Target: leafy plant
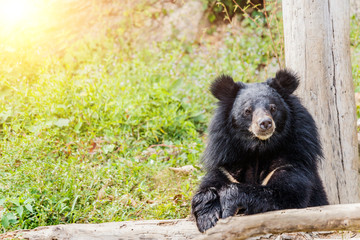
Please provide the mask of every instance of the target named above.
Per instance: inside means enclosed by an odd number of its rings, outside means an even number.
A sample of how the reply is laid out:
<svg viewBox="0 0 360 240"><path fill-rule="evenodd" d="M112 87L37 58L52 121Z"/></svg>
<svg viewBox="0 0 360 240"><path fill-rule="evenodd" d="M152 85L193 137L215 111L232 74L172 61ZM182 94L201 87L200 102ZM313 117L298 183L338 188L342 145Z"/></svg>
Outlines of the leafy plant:
<svg viewBox="0 0 360 240"><path fill-rule="evenodd" d="M257 12L258 10L263 8L263 1L261 0L251 0L253 1L245 0L207 0L207 9L209 13L208 16L208 20L212 23L216 21L225 20L231 21L234 16L238 13L237 10L240 6L244 11L239 13L243 14L246 10L247 13L253 12Z"/></svg>

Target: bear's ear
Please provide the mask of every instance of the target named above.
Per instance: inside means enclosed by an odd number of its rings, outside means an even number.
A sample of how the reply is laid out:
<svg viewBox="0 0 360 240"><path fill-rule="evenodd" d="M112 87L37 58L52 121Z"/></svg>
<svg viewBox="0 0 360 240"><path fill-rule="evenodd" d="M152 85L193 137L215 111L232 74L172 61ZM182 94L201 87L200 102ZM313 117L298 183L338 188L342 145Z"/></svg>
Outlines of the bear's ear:
<svg viewBox="0 0 360 240"><path fill-rule="evenodd" d="M274 78L267 80L268 85L276 90L280 93L284 93L289 95L293 93L297 88L299 85L299 79L297 75L293 72L290 70L287 69L283 70L279 70L276 74L275 78Z"/></svg>
<svg viewBox="0 0 360 240"><path fill-rule="evenodd" d="M217 77L211 85L210 90L213 95L214 96L221 101L224 101L236 98L237 92L244 86L240 83L235 83L231 76L226 75L222 75L218 77Z"/></svg>

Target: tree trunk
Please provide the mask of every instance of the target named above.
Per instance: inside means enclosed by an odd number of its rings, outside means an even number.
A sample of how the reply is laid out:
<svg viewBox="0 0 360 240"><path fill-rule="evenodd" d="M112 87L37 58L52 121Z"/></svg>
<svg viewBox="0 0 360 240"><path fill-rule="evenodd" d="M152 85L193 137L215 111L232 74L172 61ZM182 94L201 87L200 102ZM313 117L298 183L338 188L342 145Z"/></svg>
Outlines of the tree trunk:
<svg viewBox="0 0 360 240"><path fill-rule="evenodd" d="M282 0L285 43L285 58L287 67L297 72L302 81L297 93L316 121L319 131L324 153L324 159L320 164L320 172L329 200L331 204L359 202L358 158L356 128L356 115L351 68L349 32L350 27L349 20L349 0Z"/></svg>

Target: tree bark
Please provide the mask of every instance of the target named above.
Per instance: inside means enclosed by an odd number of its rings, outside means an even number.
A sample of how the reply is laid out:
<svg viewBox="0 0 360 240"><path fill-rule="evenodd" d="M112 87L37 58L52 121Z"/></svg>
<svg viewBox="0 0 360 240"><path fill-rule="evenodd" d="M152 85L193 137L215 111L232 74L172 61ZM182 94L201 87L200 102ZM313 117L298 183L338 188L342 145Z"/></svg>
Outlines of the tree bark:
<svg viewBox="0 0 360 240"><path fill-rule="evenodd" d="M109 240L130 239L165 240L212 239L244 239L255 236L271 233L276 234L294 232L329 231L336 230L360 230L360 203L357 204L334 205L302 209L293 209L269 212L261 214L246 216L238 216L225 219L221 219L215 227L202 234L198 231L195 222L186 219L170 220L155 220L135 221L117 222L97 224L78 224L60 225L40 227L30 230L20 230L3 234L0 235L0 239L54 240Z"/></svg>
<svg viewBox="0 0 360 240"><path fill-rule="evenodd" d="M286 232L303 232L320 231L343 230L352 230L356 231L360 229L360 204L348 204L344 205L334 205L302 209L294 209L270 212L266 213L240 217L227 218L219 221L215 227L207 231L205 235L195 238L195 240L215 240L219 239L226 240L240 240L269 233L278 234Z"/></svg>
<svg viewBox="0 0 360 240"><path fill-rule="evenodd" d="M320 172L329 200L331 204L359 202L359 182L358 173L359 167L358 158L356 128L356 113L351 68L349 31L350 27L349 18L349 0L305 0L301 1L295 0L282 0L285 43L285 58L287 67L294 70L302 80L297 93L313 116L318 126L324 153L324 159L320 165Z"/></svg>
<svg viewBox="0 0 360 240"><path fill-rule="evenodd" d="M32 230L21 230L0 235L0 239L18 239L16 238L31 240L110 240L133 239L161 240L165 239L184 240L193 239L193 238L201 235L193 221L182 219L175 220L152 220L136 221L114 222L98 224L74 224L39 227Z"/></svg>

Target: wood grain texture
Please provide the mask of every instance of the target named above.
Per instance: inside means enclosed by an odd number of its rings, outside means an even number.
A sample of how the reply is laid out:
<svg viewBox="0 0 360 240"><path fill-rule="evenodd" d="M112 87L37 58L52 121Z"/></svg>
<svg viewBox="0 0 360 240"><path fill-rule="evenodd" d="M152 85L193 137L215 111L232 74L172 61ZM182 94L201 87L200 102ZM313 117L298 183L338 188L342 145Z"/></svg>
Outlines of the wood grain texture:
<svg viewBox="0 0 360 240"><path fill-rule="evenodd" d="M175 220L152 220L136 221L114 222L98 224L73 224L39 227L32 230L21 230L0 235L0 239L13 239L17 238L31 240L111 240L134 239L161 240L165 239L184 240L193 239L193 238L201 235L193 221L182 219Z"/></svg>
<svg viewBox="0 0 360 240"><path fill-rule="evenodd" d="M350 29L349 19L349 1L325 0L320 1L308 0L301 1L293 0L282 0L283 12L285 44L285 58L287 67L297 72L302 81L297 93L313 116L318 126L324 153L324 159L320 165L320 171L330 203L348 203L359 202L359 183L358 172L359 168L356 131L356 113L351 69L349 33Z"/></svg>
<svg viewBox="0 0 360 240"><path fill-rule="evenodd" d="M136 221L114 222L98 224L76 224L60 225L40 227L30 230L20 230L3 234L0 234L0 239L54 240L110 240L133 239L161 240L166 239L179 240L198 239L226 239L230 240L237 239L242 239L271 233L274 234L296 232L327 231L340 230L349 230L358 231L360 228L360 203L354 204L333 205L302 209L293 209L269 212L265 213L246 216L238 216L220 220L214 228L208 230L205 234L201 234L197 228L195 222L187 219L167 220L152 220Z"/></svg>
<svg viewBox="0 0 360 240"><path fill-rule="evenodd" d="M270 212L266 213L247 216L227 218L219 221L217 225L213 228L208 230L205 234L194 239L198 240L215 240L219 239L226 240L240 240L269 233L278 234L286 232L305 232L320 231L343 230L352 230L357 231L360 227L360 204L346 204L344 205L333 205L303 209L294 209Z"/></svg>

